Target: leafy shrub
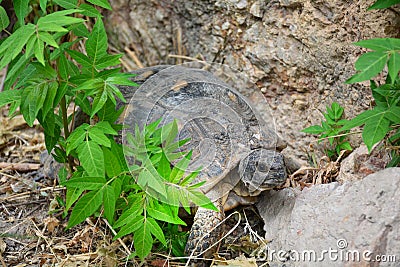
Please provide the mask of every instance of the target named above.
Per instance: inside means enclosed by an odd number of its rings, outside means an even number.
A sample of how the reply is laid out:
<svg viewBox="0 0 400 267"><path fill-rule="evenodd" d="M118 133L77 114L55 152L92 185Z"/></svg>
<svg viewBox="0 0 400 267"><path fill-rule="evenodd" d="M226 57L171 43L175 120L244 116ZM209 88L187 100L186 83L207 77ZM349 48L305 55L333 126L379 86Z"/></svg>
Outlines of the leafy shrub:
<svg viewBox="0 0 400 267"><path fill-rule="evenodd" d="M370 50L359 57L355 64L357 72L345 82L350 84L370 80L370 85L374 99L375 105L371 110L367 110L350 120L339 120L338 115L341 114L339 106L333 106L324 115L327 120L326 122L322 122L322 126L311 126L302 131L314 134L321 134L321 138L328 137L330 144L334 146L336 155L340 149L350 149L348 142L344 142L344 136L339 136L358 126L363 126L362 139L370 152L374 145L383 140L391 151L392 160L387 167L396 166L400 164L400 83L399 75L400 67L400 39L394 38L374 38L376 39L362 40L354 44ZM400 3L400 0L377 0L368 10L387 8L393 5ZM380 84L372 79L379 75L386 76L385 82ZM329 156L333 155L333 150L326 150Z"/></svg>
<svg viewBox="0 0 400 267"><path fill-rule="evenodd" d="M123 127L116 123L124 108L117 109L117 97L121 102L126 102L117 85L136 86L129 78L133 75L121 73L118 67L120 55L109 54L106 34L100 13L95 6L107 9L111 8L107 0L69 1L55 0L51 1L43 0L38 1L23 0L14 2L15 13L18 20L11 35L0 42L0 70L8 65L4 87L4 91L0 93L0 107L9 104L10 115L20 112L31 127L37 118L44 130L46 148L58 162L66 164L59 174L61 184L67 186L64 216L72 208L67 228L75 226L94 214L104 216L115 229L119 229L116 238L133 233L136 255L143 259L151 250L154 237L166 246L166 241L160 223L185 224L178 216L178 206L183 206L189 211L189 201L215 210L210 200L197 189L202 184L190 185L198 172L184 176L192 153L175 152L184 142L173 142L177 134L177 126L176 122L159 127L159 121L150 124L141 131L137 128L133 134L127 136L128 143L125 149L113 139ZM74 129L75 112L79 109L90 117L90 123L84 123ZM10 22L4 9L0 6L0 28L6 29ZM128 166L123 152L134 159L132 166ZM94 22L91 30L85 25L90 22ZM78 50L79 46L84 47L85 53ZM173 168L171 161L178 161ZM66 112L72 108L72 115Z"/></svg>
<svg viewBox="0 0 400 267"><path fill-rule="evenodd" d="M346 134L349 130L343 131L341 129L345 120L342 119L344 110L337 102L333 102L331 107L327 106L327 111L323 114L326 120L321 122L321 126L319 125L314 125L302 130L303 132L308 133L315 134L319 135L319 139L318 144L324 140L328 140L329 144L325 151L329 158L336 159L340 154L341 150L352 150L350 143L346 139Z"/></svg>
<svg viewBox="0 0 400 267"><path fill-rule="evenodd" d="M400 81L399 77L400 65L400 39L394 38L376 38L372 39L359 41L355 45L372 50L359 57L354 66L358 72L348 79L346 83L355 83L370 80L370 85L375 102L375 105L372 110L368 110L363 112L351 120L345 123L341 130L345 131L364 124L362 136L364 142L370 152L374 145L383 140L391 151L392 160L388 165L388 167L400 165ZM389 7L400 2L399 0L378 0L368 9L380 9ZM386 77L385 82L380 84L372 79L380 74Z"/></svg>

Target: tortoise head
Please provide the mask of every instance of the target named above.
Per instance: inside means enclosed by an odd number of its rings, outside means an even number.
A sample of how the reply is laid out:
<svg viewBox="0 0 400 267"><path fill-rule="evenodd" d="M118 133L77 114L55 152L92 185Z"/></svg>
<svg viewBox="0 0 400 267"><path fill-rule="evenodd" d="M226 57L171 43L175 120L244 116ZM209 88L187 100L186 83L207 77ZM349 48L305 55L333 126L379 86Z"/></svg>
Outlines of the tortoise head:
<svg viewBox="0 0 400 267"><path fill-rule="evenodd" d="M284 183L287 177L286 169L284 161L283 155L277 151L264 149L261 148L251 151L246 157L242 159L239 165L239 173L241 180L248 189L250 194L254 193L253 194L276 187Z"/></svg>

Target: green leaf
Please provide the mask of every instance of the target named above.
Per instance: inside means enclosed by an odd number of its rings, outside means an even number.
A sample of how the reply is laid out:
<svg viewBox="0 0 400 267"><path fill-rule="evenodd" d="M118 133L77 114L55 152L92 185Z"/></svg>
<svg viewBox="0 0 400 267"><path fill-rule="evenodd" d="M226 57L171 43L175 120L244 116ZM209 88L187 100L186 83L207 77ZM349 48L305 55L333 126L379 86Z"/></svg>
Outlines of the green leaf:
<svg viewBox="0 0 400 267"><path fill-rule="evenodd" d="M97 17L101 18L102 16L100 12L97 9L90 5L86 4L81 4L79 7L79 9L83 10L80 13L86 16L91 17Z"/></svg>
<svg viewBox="0 0 400 267"><path fill-rule="evenodd" d="M385 113L382 113L377 116L372 117L365 123L362 135L363 140L367 147L370 153L373 146L373 145L382 140L390 129L389 124L391 123L385 117Z"/></svg>
<svg viewBox="0 0 400 267"><path fill-rule="evenodd" d="M104 157L103 152L99 145L93 141L85 141L77 147L78 157L83 167L89 176L98 177L103 177L105 173L104 161Z"/></svg>
<svg viewBox="0 0 400 267"><path fill-rule="evenodd" d="M79 23L81 24L75 24L71 26L69 26L69 29L78 37L85 37L87 38L90 34L90 33L86 27L83 23Z"/></svg>
<svg viewBox="0 0 400 267"><path fill-rule="evenodd" d="M67 140L67 144L66 151L67 155L69 155L71 151L75 149L85 140L86 134L86 129L89 125L85 123L86 124L83 124L74 130L70 135Z"/></svg>
<svg viewBox="0 0 400 267"><path fill-rule="evenodd" d="M160 160L158 164L157 171L161 176L167 180L169 180L169 179L171 172L170 162L169 161L165 155L164 151L163 153L162 151L162 155Z"/></svg>
<svg viewBox="0 0 400 267"><path fill-rule="evenodd" d="M114 177L118 175L122 172L122 168L118 159L117 155L114 154L111 150L112 149L104 148L103 149L104 156L105 162L105 167L106 173L108 177Z"/></svg>
<svg viewBox="0 0 400 267"><path fill-rule="evenodd" d="M61 82L60 85L57 90L56 95L54 99L53 105L56 106L58 105L64 95L67 93L68 89L68 84L65 82Z"/></svg>
<svg viewBox="0 0 400 267"><path fill-rule="evenodd" d="M158 173L154 174L150 171L147 169L143 169L140 173L138 177L137 183L143 190L147 190L147 186L153 189L162 195L166 195L166 190L163 182L159 176Z"/></svg>
<svg viewBox="0 0 400 267"><path fill-rule="evenodd" d="M110 123L113 123L117 121L120 117L124 110L124 107L119 108L121 109L116 110L116 106L109 98L106 103L103 107L97 114L99 118L100 121L106 121Z"/></svg>
<svg viewBox="0 0 400 267"><path fill-rule="evenodd" d="M3 69L8 63L19 55L26 44L30 38L35 32L35 25L31 24L27 24L20 27L9 37L3 42L1 43L0 48L0 58L2 58L0 62L0 69Z"/></svg>
<svg viewBox="0 0 400 267"><path fill-rule="evenodd" d="M114 135L118 135L118 132L113 129L109 122L105 121L100 121L102 122L98 122L95 126L92 127L101 130L103 133L108 134Z"/></svg>
<svg viewBox="0 0 400 267"><path fill-rule="evenodd" d="M162 119L163 118L160 118L155 121L149 124L145 127L144 131L146 135L147 136L151 136L156 130ZM135 135L137 135L136 133Z"/></svg>
<svg viewBox="0 0 400 267"><path fill-rule="evenodd" d="M377 88L371 88L372 90L372 94L376 104L376 106L380 107L384 107L387 108L391 104L388 102L389 98L393 91L392 85L390 84L383 84L383 85Z"/></svg>
<svg viewBox="0 0 400 267"><path fill-rule="evenodd" d="M87 41L86 42L86 51L88 56L93 59L93 63L96 64L99 60L103 56L107 55L107 47L108 45L107 40L107 36L105 30L104 25L101 19L97 19L92 31Z"/></svg>
<svg viewBox="0 0 400 267"><path fill-rule="evenodd" d="M121 63L119 59L122 57L122 54L117 54L119 55L105 55L98 59L95 65L96 69L102 69L110 67L115 66ZM109 79L106 80L109 82ZM131 83L133 83L132 81Z"/></svg>
<svg viewBox="0 0 400 267"><path fill-rule="evenodd" d="M64 53L61 53L59 58L58 61L58 68L60 77L64 80L68 80L69 75L68 66L68 61L65 56Z"/></svg>
<svg viewBox="0 0 400 267"><path fill-rule="evenodd" d="M102 145L106 147L111 147L111 142L104 133L104 132L100 130L101 129L95 127L91 127L88 131L89 137L95 142L100 145Z"/></svg>
<svg viewBox="0 0 400 267"><path fill-rule="evenodd" d="M32 64L28 64L19 76L19 79L16 85L15 84L15 88L19 88L23 86L25 87L27 85L27 81L32 77L37 75L37 71L33 64L31 63ZM31 59L27 59L28 61ZM23 54L22 56L24 57Z"/></svg>
<svg viewBox="0 0 400 267"><path fill-rule="evenodd" d="M394 151L392 151L391 156L392 154L391 158L392 157L391 161L386 165L386 168L397 167L400 165L400 156Z"/></svg>
<svg viewBox="0 0 400 267"><path fill-rule="evenodd" d="M77 7L77 4L78 0L53 0L56 4L66 9L73 9Z"/></svg>
<svg viewBox="0 0 400 267"><path fill-rule="evenodd" d="M49 65L47 65L43 66L43 65L36 62L32 62L34 63L31 63L35 68L37 72L37 74L35 74L41 78L48 78L49 80L54 79L57 77L57 72ZM40 82L40 79L39 80Z"/></svg>
<svg viewBox="0 0 400 267"><path fill-rule="evenodd" d="M72 17L67 15L78 12L80 12L80 10L74 9L67 9L69 10L58 11L39 18L37 22L37 26L40 32L41 31L45 31L64 32L68 32L67 28L63 28L63 26L72 25L70 24L80 23L84 21L83 19L79 18Z"/></svg>
<svg viewBox="0 0 400 267"><path fill-rule="evenodd" d="M155 219L175 224L185 225L187 224L178 217L175 217L169 212L168 211L164 205L160 205L155 208L148 207L146 210L149 216L150 216Z"/></svg>
<svg viewBox="0 0 400 267"><path fill-rule="evenodd" d="M123 95L117 87L113 85L106 82L106 87L107 93L112 102L116 105L116 101L114 95L115 94L122 102L126 103L126 100Z"/></svg>
<svg viewBox="0 0 400 267"><path fill-rule="evenodd" d="M382 71L386 63L389 55L385 52L378 51L376 52L369 52L364 54L359 57L355 64L355 67L359 72L354 75L347 80L346 83L354 83L363 81L368 80L375 76Z"/></svg>
<svg viewBox="0 0 400 267"><path fill-rule="evenodd" d="M114 193L117 199L121 194L122 192L122 187L124 183L124 178L122 178L126 176L122 175L124 176L120 176L115 179L114 180L111 184L112 187L114 191Z"/></svg>
<svg viewBox="0 0 400 267"><path fill-rule="evenodd" d="M82 222L87 218L93 214L98 210L102 203L103 197L103 190L98 190L96 191L92 191L86 194L80 198L73 209L69 219L68 224L66 228L69 229L74 226Z"/></svg>
<svg viewBox="0 0 400 267"><path fill-rule="evenodd" d="M368 10L378 9L382 9L387 8L393 5L398 4L400 3L400 1L398 0L377 0L374 4L369 7Z"/></svg>
<svg viewBox="0 0 400 267"><path fill-rule="evenodd" d="M163 245L167 245L164 234L161 228L156 221L152 218L146 218L145 224L146 223L148 228L152 235L154 235Z"/></svg>
<svg viewBox="0 0 400 267"><path fill-rule="evenodd" d="M400 40L396 38L374 38L372 39L362 40L358 42L354 43L355 45L373 50L382 52L396 50L400 49Z"/></svg>
<svg viewBox="0 0 400 267"><path fill-rule="evenodd" d="M341 143L339 146L340 150L346 150L351 151L353 150L349 142L343 142L345 143Z"/></svg>
<svg viewBox="0 0 400 267"><path fill-rule="evenodd" d="M395 124L400 124L400 107L398 106L394 106L392 107L391 107L386 111L385 116L386 118Z"/></svg>
<svg viewBox="0 0 400 267"><path fill-rule="evenodd" d="M165 146L169 146L174 140L177 137L178 133L178 127L177 122L175 119L173 122L168 124L163 127L162 126L161 137L161 142L164 142L165 140Z"/></svg>
<svg viewBox="0 0 400 267"><path fill-rule="evenodd" d="M92 111L90 115L91 118L104 106L108 98L107 89L106 91L104 87L99 91L102 93L97 93L93 101L92 107Z"/></svg>
<svg viewBox="0 0 400 267"><path fill-rule="evenodd" d="M38 116L38 120L44 129L45 139L46 150L47 149L50 153L59 140L60 134L61 136L61 131L60 127L56 122L57 118L55 114L51 112L47 114L47 115L43 120L42 116L42 112L39 112Z"/></svg>
<svg viewBox="0 0 400 267"><path fill-rule="evenodd" d="M125 225L129 224L131 222L136 220L139 215L143 213L143 200L141 196L135 195L135 197L132 202L132 204L130 200L131 205L129 209L124 210L120 217L118 219L113 226L114 228L118 228Z"/></svg>
<svg viewBox="0 0 400 267"><path fill-rule="evenodd" d="M53 110L54 106L54 101L58 88L58 83L54 81L53 82L49 82L47 85L48 88L45 100L42 109L43 117L46 117L49 111Z"/></svg>
<svg viewBox="0 0 400 267"><path fill-rule="evenodd" d="M40 7L43 13L46 13L46 9L48 0L41 0L39 1L40 3Z"/></svg>
<svg viewBox="0 0 400 267"><path fill-rule="evenodd" d="M388 139L391 144L395 144L396 142L400 142L400 128L398 128L398 129L394 134L389 137L389 139Z"/></svg>
<svg viewBox="0 0 400 267"><path fill-rule="evenodd" d="M390 83L394 84L398 75L400 68L400 54L397 52L393 52L390 57L388 63L388 72L392 82Z"/></svg>
<svg viewBox="0 0 400 267"><path fill-rule="evenodd" d="M29 0L13 0L14 9L16 16L17 16L19 25L21 25L21 26L25 24L24 21L25 17L28 15L29 11Z"/></svg>
<svg viewBox="0 0 400 267"><path fill-rule="evenodd" d="M68 180L65 183L61 184L65 186L68 188L81 188L87 190L98 190L106 185L107 181L104 177L92 177L84 176L82 177L72 178Z"/></svg>
<svg viewBox="0 0 400 267"><path fill-rule="evenodd" d="M171 207L179 207L180 202L179 201L179 196L181 193L181 192L180 188L175 186L176 185L167 185L167 189L166 187L167 193L167 202ZM184 207L184 205L181 206Z"/></svg>
<svg viewBox="0 0 400 267"><path fill-rule="evenodd" d="M111 151L117 158L119 162L120 167L121 165L122 171L128 172L128 168L125 156L123 153L123 149L121 144L117 144L116 142L112 142L111 145Z"/></svg>
<svg viewBox="0 0 400 267"><path fill-rule="evenodd" d="M91 68L92 66L92 62L87 56L80 52L74 50L70 50L68 49L66 50L71 57L84 67Z"/></svg>
<svg viewBox="0 0 400 267"><path fill-rule="evenodd" d="M109 83L119 85L132 86L137 87L140 86L136 83L130 80L130 78L134 77L134 75L130 73L117 73L113 75L108 77L107 77L106 81ZM119 54L117 55L109 55L106 57L112 57L119 58L123 55Z"/></svg>
<svg viewBox="0 0 400 267"><path fill-rule="evenodd" d="M333 118L336 122L338 120L342 117L344 110L344 108L340 106L337 102L333 102L331 106L331 109L333 113Z"/></svg>
<svg viewBox="0 0 400 267"><path fill-rule="evenodd" d="M34 84L25 88L22 92L21 97L21 111L25 120L30 127L32 127L33 123L37 116L39 111L43 106L47 94L48 88L46 82L41 82L43 83Z"/></svg>
<svg viewBox="0 0 400 267"><path fill-rule="evenodd" d="M134 236L134 244L136 252L140 259L142 260L150 253L153 243L153 238L152 238L146 219L142 225L135 231Z"/></svg>
<svg viewBox="0 0 400 267"><path fill-rule="evenodd" d="M305 133L318 134L325 132L325 129L322 127L318 125L315 125L308 127L302 130L301 131Z"/></svg>
<svg viewBox="0 0 400 267"><path fill-rule="evenodd" d="M74 89L74 91L84 90L86 91L95 89L100 90L102 90L104 87L104 80L100 78L95 78L93 79L86 79L86 81Z"/></svg>
<svg viewBox="0 0 400 267"><path fill-rule="evenodd" d="M25 55L25 56L29 60L32 55L36 44L38 40L36 35L32 35L29 39L26 44Z"/></svg>
<svg viewBox="0 0 400 267"><path fill-rule="evenodd" d="M353 128L364 124L369 120L373 119L375 117L379 117L383 114L385 114L386 110L385 108L384 108L377 107L372 110L368 110L361 113L357 116L351 120L347 121L343 126L343 127L338 130L343 131L349 130Z"/></svg>
<svg viewBox="0 0 400 267"><path fill-rule="evenodd" d="M21 99L21 90L9 90L1 92L0 93L0 107L5 106L3 105L9 104L13 102L19 102Z"/></svg>
<svg viewBox="0 0 400 267"><path fill-rule="evenodd" d="M10 21L7 14L5 10L1 5L0 8L0 31L1 31L7 28L10 23Z"/></svg>
<svg viewBox="0 0 400 267"><path fill-rule="evenodd" d="M185 186L191 183L197 176L200 172L202 168L203 167L199 167L199 168L194 171L193 171L185 177L183 178L179 184L182 186ZM202 183L204 182L199 182L201 183L193 184L192 183L191 188L197 188L204 184Z"/></svg>
<svg viewBox="0 0 400 267"><path fill-rule="evenodd" d="M44 66L45 66L44 55L44 42L39 40L37 40L36 44L35 42L34 51L35 57L37 58L38 62L39 62Z"/></svg>
<svg viewBox="0 0 400 267"><path fill-rule="evenodd" d="M201 207L216 211L218 211L218 210L208 197L203 194L202 192L195 190L188 190L189 196L189 198L192 202Z"/></svg>
<svg viewBox="0 0 400 267"><path fill-rule="evenodd" d="M187 190L180 190L178 195L177 195L179 199L180 204L185 210L188 214L191 214L192 210L191 212L192 203L190 203L189 195L188 194Z"/></svg>
<svg viewBox="0 0 400 267"><path fill-rule="evenodd" d="M57 43L51 34L50 34L46 32L39 32L38 35L40 40L41 40L49 45L53 46L53 47L57 48L59 47Z"/></svg>
<svg viewBox="0 0 400 267"><path fill-rule="evenodd" d="M135 217L132 213L132 216L128 222L120 229L117 235L113 238L114 240L121 237L129 234L136 231L138 229L143 225L144 217L140 215L136 215ZM118 226L113 226L116 227Z"/></svg>
<svg viewBox="0 0 400 267"><path fill-rule="evenodd" d="M118 76L122 74L121 72L120 74L121 68L111 68L113 69L109 69L103 70L101 71L96 74L95 75L96 78L102 78L103 80L107 80L109 77Z"/></svg>
<svg viewBox="0 0 400 267"><path fill-rule="evenodd" d="M65 210L69 210L72 206L79 198L85 190L86 189L80 188L67 188L66 195L66 205Z"/></svg>
<svg viewBox="0 0 400 267"><path fill-rule="evenodd" d="M93 3L91 4L97 5L106 9L110 10L112 9L110 4L109 4L108 0L88 0L88 2Z"/></svg>
<svg viewBox="0 0 400 267"><path fill-rule="evenodd" d="M75 99L75 101L79 106L85 114L90 114L90 103L88 99L82 94L78 94Z"/></svg>
<svg viewBox="0 0 400 267"><path fill-rule="evenodd" d="M60 184L66 181L67 179L68 173L67 169L63 166L64 167L61 167L58 173L58 177L59 177Z"/></svg>
<svg viewBox="0 0 400 267"><path fill-rule="evenodd" d="M10 63L8 66L6 78L4 82L4 85L3 90L5 91L9 90L22 73L23 73L26 66L30 58L26 58L25 55L21 54L18 56L12 61Z"/></svg>
<svg viewBox="0 0 400 267"><path fill-rule="evenodd" d="M180 179L183 177L186 170L190 162L191 157L192 155L192 151L190 151L187 155L178 162L173 168L170 175L169 181L170 181L173 183L179 183Z"/></svg>
<svg viewBox="0 0 400 267"><path fill-rule="evenodd" d="M103 203L104 207L104 215L110 224L112 224L114 220L115 207L117 199L117 197L114 192L114 188L112 186L108 185L106 185L104 189Z"/></svg>

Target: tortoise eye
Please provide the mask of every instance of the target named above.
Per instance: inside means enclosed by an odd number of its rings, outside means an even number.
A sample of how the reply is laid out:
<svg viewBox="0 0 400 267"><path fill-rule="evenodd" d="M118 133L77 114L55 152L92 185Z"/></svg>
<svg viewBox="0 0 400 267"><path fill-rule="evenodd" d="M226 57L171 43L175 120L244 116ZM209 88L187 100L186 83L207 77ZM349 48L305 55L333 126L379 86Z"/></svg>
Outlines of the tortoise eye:
<svg viewBox="0 0 400 267"><path fill-rule="evenodd" d="M269 167L267 163L263 162L258 162L257 165L257 170L261 171L262 172L268 172L270 168Z"/></svg>

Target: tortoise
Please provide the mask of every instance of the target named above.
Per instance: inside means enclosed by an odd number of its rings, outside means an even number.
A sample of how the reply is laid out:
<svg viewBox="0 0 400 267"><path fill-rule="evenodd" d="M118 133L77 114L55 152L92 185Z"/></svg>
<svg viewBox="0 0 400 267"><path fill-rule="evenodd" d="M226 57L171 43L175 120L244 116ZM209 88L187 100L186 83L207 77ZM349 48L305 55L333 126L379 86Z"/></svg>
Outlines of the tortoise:
<svg viewBox="0 0 400 267"><path fill-rule="evenodd" d="M283 148L277 135L264 121L250 102L236 90L208 71L190 66L156 66L134 71L137 75L134 79L140 86L134 90L130 87L119 87L126 99L130 99L124 118L124 124L129 125L126 129L132 129L135 123L141 127L158 119L162 118L161 125L177 119L179 128L178 139L191 138L185 148L193 151L192 162L189 166L189 172L203 166L195 182L207 181L200 189L219 207L219 212L199 207L196 213L185 250L186 254L194 256L210 257L214 249L206 250L220 237L220 230L211 230L224 219L224 212L241 204L247 204L254 203L260 192L277 187L285 182L287 175L283 156L279 151Z"/></svg>

